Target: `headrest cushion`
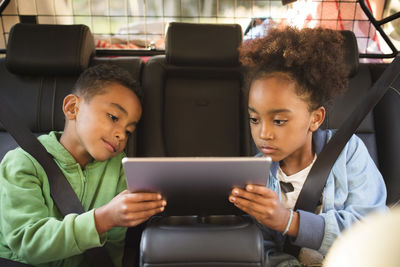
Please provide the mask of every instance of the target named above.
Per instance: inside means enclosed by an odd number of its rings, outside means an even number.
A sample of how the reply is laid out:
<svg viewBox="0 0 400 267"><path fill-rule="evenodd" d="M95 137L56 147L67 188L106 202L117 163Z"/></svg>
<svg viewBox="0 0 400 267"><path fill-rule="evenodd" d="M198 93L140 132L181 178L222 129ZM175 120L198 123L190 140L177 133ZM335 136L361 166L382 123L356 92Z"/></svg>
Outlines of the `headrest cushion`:
<svg viewBox="0 0 400 267"><path fill-rule="evenodd" d="M344 61L347 68L348 69L349 77L353 77L358 71L359 61L359 54L358 49L357 40L353 32L345 30L346 31L341 31L342 34L344 38L343 49L344 47Z"/></svg>
<svg viewBox="0 0 400 267"><path fill-rule="evenodd" d="M181 23L172 22L169 26L166 38L166 59L169 64L185 66L195 65L196 66L235 66L239 64L239 55L238 48L242 42L242 31L240 25L236 24L203 24Z"/></svg>
<svg viewBox="0 0 400 267"><path fill-rule="evenodd" d="M11 29L8 42L6 56L6 66L9 71L16 74L31 75L63 75L78 74L88 67L90 59L95 53L94 40L89 28L84 25L56 25L34 24L17 24Z"/></svg>

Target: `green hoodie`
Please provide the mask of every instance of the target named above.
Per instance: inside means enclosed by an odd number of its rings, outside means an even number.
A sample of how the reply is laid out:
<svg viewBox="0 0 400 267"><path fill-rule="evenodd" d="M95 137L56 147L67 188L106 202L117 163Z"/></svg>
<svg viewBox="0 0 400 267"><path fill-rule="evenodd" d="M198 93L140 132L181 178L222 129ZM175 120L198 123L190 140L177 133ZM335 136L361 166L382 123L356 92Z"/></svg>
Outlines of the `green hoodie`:
<svg viewBox="0 0 400 267"><path fill-rule="evenodd" d="M86 211L83 215L69 214L63 218L51 198L48 179L43 169L33 157L20 148L11 151L7 153L0 165L0 257L6 258L39 266L88 266L82 253L86 250L95 247L105 245L116 266L121 266L122 262L125 232L125 228L115 228L99 236L95 227L94 209L108 203L113 197L126 188L125 176L121 164L124 153L103 162L94 161L87 164L83 171L80 166L66 149L58 142L61 132L53 132L38 138L55 160L76 193Z"/></svg>

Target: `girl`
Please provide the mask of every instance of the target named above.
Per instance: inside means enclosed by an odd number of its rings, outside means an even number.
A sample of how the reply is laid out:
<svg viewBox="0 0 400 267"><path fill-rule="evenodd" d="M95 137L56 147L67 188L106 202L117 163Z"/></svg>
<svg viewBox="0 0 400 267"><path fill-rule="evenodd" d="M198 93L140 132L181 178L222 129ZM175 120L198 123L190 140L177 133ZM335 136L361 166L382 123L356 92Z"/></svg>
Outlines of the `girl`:
<svg viewBox="0 0 400 267"><path fill-rule="evenodd" d="M316 250L324 256L340 232L372 211L386 208L386 189L382 178L362 141L356 135L351 138L335 163L328 178L323 192L322 203L314 213L301 210L293 210L300 192L307 176L318 155L334 133L330 130L319 130L326 114L326 104L344 91L347 86L347 76L342 48L343 38L340 32L321 28L300 30L288 27L284 29L272 29L266 37L245 42L240 49L241 62L248 68L249 99L248 108L252 137L262 156L270 156L274 162L267 187L249 185L244 189L234 188L228 200L256 219L264 233L267 266L275 266L279 261L270 256L283 251L283 245L286 235L290 237L290 242L300 247ZM286 261L289 266L296 266L297 260Z"/></svg>

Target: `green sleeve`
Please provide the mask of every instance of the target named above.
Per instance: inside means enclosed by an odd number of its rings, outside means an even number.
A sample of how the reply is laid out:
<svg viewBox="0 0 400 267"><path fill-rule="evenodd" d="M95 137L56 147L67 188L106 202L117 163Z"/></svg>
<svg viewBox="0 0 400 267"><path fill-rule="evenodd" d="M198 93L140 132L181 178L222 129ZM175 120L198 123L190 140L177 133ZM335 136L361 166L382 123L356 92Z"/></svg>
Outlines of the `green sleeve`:
<svg viewBox="0 0 400 267"><path fill-rule="evenodd" d="M122 163L120 166L120 175L118 183L118 193L119 193L127 189L127 186L125 173L123 167ZM120 158L126 157L125 153L122 154L124 155Z"/></svg>
<svg viewBox="0 0 400 267"><path fill-rule="evenodd" d="M69 214L63 219L60 215L51 198L48 181L43 170L34 159L20 149L7 153L0 167L0 230L3 235L3 241L12 251L15 257L22 261L34 264L55 261L83 253L87 249L103 245L107 236L98 236L95 226L93 209L81 215Z"/></svg>

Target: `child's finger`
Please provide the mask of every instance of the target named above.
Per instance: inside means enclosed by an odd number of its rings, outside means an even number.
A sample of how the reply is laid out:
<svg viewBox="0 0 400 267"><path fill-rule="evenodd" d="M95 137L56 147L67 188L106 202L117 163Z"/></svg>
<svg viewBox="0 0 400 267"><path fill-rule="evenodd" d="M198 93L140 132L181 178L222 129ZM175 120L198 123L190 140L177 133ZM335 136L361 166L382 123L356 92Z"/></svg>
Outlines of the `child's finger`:
<svg viewBox="0 0 400 267"><path fill-rule="evenodd" d="M128 201L133 202L153 201L157 200L161 200L162 198L161 194L157 193L130 193L125 196Z"/></svg>
<svg viewBox="0 0 400 267"><path fill-rule="evenodd" d="M252 211L252 215L256 213L257 213L261 216L274 216L275 210L279 209L280 203L279 199L278 198L270 199L264 199L261 201L255 201L231 195L228 200L236 205L240 205L242 207L246 207L246 210L250 210Z"/></svg>
<svg viewBox="0 0 400 267"><path fill-rule="evenodd" d="M261 223L262 223L262 219L266 217L265 214L262 213L257 210L245 205L243 205L239 203L235 203L235 206L243 211L248 214L252 216L258 221Z"/></svg>
<svg viewBox="0 0 400 267"><path fill-rule="evenodd" d="M150 201L135 203L131 205L126 205L125 210L127 212L137 212L150 210L163 207L166 206L166 202L165 200L161 200L159 201Z"/></svg>
<svg viewBox="0 0 400 267"><path fill-rule="evenodd" d="M262 205L264 205L267 200L268 202L268 198L263 195L258 194L256 193L250 192L240 189L234 188L231 195L235 197L241 198L249 200L253 202L256 202Z"/></svg>
<svg viewBox="0 0 400 267"><path fill-rule="evenodd" d="M273 190L270 189L265 186L251 184L247 184L245 189L249 192L258 194L268 198L274 198L276 194Z"/></svg>
<svg viewBox="0 0 400 267"><path fill-rule="evenodd" d="M228 200L236 205L240 205L242 207L246 207L246 210L250 210L248 209L255 210L261 210L263 207L264 206L257 203L258 202L251 201L245 198L237 197L233 195L233 196L231 195Z"/></svg>
<svg viewBox="0 0 400 267"><path fill-rule="evenodd" d="M258 222L263 223L263 220L266 219L271 218L266 214L270 214L270 212L266 212L266 209L263 209L260 213L260 209L255 209L251 207L244 205L243 205L238 202L236 203L234 203L236 207L240 209L246 213L254 217Z"/></svg>
<svg viewBox="0 0 400 267"><path fill-rule="evenodd" d="M131 220L139 220L143 219L146 220L152 216L163 211L164 209L164 207L159 207L161 208L156 208L148 210L137 212L133 213L132 216Z"/></svg>

